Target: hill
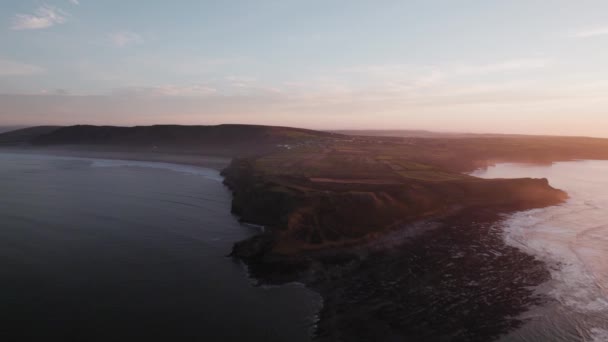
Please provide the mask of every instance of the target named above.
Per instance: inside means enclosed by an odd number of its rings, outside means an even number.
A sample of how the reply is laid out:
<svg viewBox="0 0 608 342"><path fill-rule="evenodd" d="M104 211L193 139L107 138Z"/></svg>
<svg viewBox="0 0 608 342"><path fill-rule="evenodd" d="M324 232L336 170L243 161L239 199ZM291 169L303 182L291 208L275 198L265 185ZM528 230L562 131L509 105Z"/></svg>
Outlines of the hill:
<svg viewBox="0 0 608 342"><path fill-rule="evenodd" d="M186 146L192 144L232 144L257 142L258 143L270 143L293 142L310 139L335 136L335 134L296 128L249 125L233 125L228 124L215 126L196 126L162 125L126 127L106 126L93 126L83 125L63 127L38 137L31 141L36 144L46 145L55 144L133 144L137 145L164 144L179 146Z"/></svg>
<svg viewBox="0 0 608 342"><path fill-rule="evenodd" d="M338 137L338 134L295 128L269 126L226 124L214 126L191 126L169 125L140 126L130 127L81 125L62 127L40 126L0 134L0 145L19 145L32 147L57 148L71 149L69 148L127 152L146 152L192 154L197 155L202 154L228 156L245 155L268 153L281 148L290 148L294 145L308 144Z"/></svg>
<svg viewBox="0 0 608 342"><path fill-rule="evenodd" d="M471 134L461 133L448 133L438 132L423 130L332 130L331 132L345 135L358 136L392 137L418 137L431 138L446 137L467 136L471 136Z"/></svg>
<svg viewBox="0 0 608 342"><path fill-rule="evenodd" d="M41 136L52 133L54 131L60 128L60 126L38 126L34 127L24 128L11 130L1 133L0 134L0 145L14 145L28 143Z"/></svg>
<svg viewBox="0 0 608 342"><path fill-rule="evenodd" d="M392 137L405 137L428 138L463 138L486 137L496 137L517 136L519 135L500 134L478 133L450 132L442 132L422 130L334 130L330 132L346 135L357 136Z"/></svg>
<svg viewBox="0 0 608 342"><path fill-rule="evenodd" d="M0 126L0 133L1 133L18 130L19 129L25 128L28 126Z"/></svg>

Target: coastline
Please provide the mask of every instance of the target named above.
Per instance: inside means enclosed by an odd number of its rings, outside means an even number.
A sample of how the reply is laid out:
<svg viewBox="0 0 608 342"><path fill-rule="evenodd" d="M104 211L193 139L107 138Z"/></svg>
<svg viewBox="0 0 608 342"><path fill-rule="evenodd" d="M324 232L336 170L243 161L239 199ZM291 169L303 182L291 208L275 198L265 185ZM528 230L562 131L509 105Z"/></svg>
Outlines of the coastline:
<svg viewBox="0 0 608 342"><path fill-rule="evenodd" d="M213 156L199 155L175 155L155 153L101 151L74 150L47 148L0 147L0 153L13 154L19 154L29 156L47 156L61 158L69 158L104 161L129 162L129 161L147 163L164 163L179 166L189 166L217 171L217 176L221 178L219 181L223 183L224 176L220 173L231 162L231 158ZM319 296L320 308L323 308L323 298L319 292L307 285L304 281L296 280L285 282L265 282L255 276L250 265L242 260L229 255L230 250L226 250L226 256L236 260L243 265L243 269L253 286L288 286L292 284L305 287ZM310 317L311 325L310 337L313 337L318 326L320 310ZM257 232L264 232L265 226L253 223L245 222L239 219L239 222ZM226 191L230 192L230 188L223 184ZM232 241L233 245L239 241Z"/></svg>
<svg viewBox="0 0 608 342"><path fill-rule="evenodd" d="M153 162L168 163L180 165L195 166L213 169L213 170L220 171L226 167L230 163L231 158L220 156L213 156L190 154L182 154L184 155L165 153L143 152L121 151L92 151L85 149L51 148L25 147L0 147L0 153L33 154L41 154L62 157L70 157L100 159L115 160L121 160L147 162Z"/></svg>
<svg viewBox="0 0 608 342"><path fill-rule="evenodd" d="M509 213L560 204L566 198L566 194L549 186L547 181L542 179L517 180L501 180L480 192L500 197L509 200L463 202L461 208L440 212L383 231L380 226L371 239L356 240L351 243L327 245L314 249L299 249L295 252L286 254L274 248L282 233L279 227L267 225L267 232L236 244L232 255L248 263L252 277L265 284L301 282L321 295L324 303L315 337L320 341L415 340L448 340L485 341L495 339L524 323L518 317L534 305L538 305L541 301L532 288L545 282L550 277L546 265L527 254L506 244L496 225ZM304 202L287 198L282 190L278 200L266 197L277 185L262 175L249 174L239 167L239 173L224 172L227 184L234 193L233 212L247 221L260 224L264 222L265 216L256 210L255 216L241 215L251 200L275 203L295 202L296 207ZM523 194L534 199L527 201L505 190L504 183L509 187L522 188ZM285 215L274 207L271 215ZM242 195L252 189L257 189L243 200ZM532 195L531 190L541 192Z"/></svg>
<svg viewBox="0 0 608 342"><path fill-rule="evenodd" d="M547 280L548 274L545 265L520 251L505 244L492 229L501 221L503 215L519 210L513 208L477 209L469 210L408 224L388 233L403 234L401 241L382 244L382 237L365 244L358 244L287 257L271 256L261 261L237 258L245 262L249 276L257 281L257 285L282 285L290 283L299 283L321 295L323 305L317 316L314 337L321 341L332 341L338 339L353 341L364 341L368 339L387 340L398 338L469 340L485 340L497 337L523 324L516 317L540 301L529 288ZM211 157L210 161L203 156L180 156L176 159L157 153L151 161L149 155L140 153L108 152L87 153L82 151L70 153L54 150L52 155L63 156L159 162L206 167L220 170L220 162L226 163L228 159ZM454 255L467 250L484 250L499 251L498 255L481 257L474 253L462 256ZM492 268L499 264L506 265L506 273L494 278L479 270L501 272ZM465 300L477 308L462 316L458 303ZM494 301L501 297L526 299L517 301ZM49 153L37 148L23 153ZM527 277L513 277L514 273L523 271ZM14 149L0 149L0 152L19 153ZM450 274L448 283L441 280L441 276ZM485 293L487 289L495 289L492 294ZM417 232L412 233L412 227L418 227ZM475 321L474 327L466 322ZM505 291L513 292L504 296Z"/></svg>
<svg viewBox="0 0 608 342"><path fill-rule="evenodd" d="M246 261L251 274L259 283L278 285L291 282L300 282L321 295L323 302L315 336L320 341L348 340L355 341L403 339L423 340L490 341L525 324L519 317L533 306L540 305L544 299L538 296L533 288L551 278L547 266L533 256L506 244L503 238L500 224L511 211L494 212L489 210L472 210L451 216L419 223L423 228L419 233L408 236L393 246L359 246L343 248L330 252L298 257L269 259L262 262Z"/></svg>
<svg viewBox="0 0 608 342"><path fill-rule="evenodd" d="M50 285L73 281L83 285L51 293L48 302L59 303L60 292L69 303L71 298L90 293L99 294L108 300L84 299L75 304L85 312L98 312L97 308L113 302L118 317L127 316L116 323L132 326L128 312L140 313L145 317L156 300L168 305L154 307L157 318L185 317L159 328L162 332L189 325L197 332L175 329L172 336L197 336L252 337L277 341L289 336L295 341L310 341L310 327L318 310L319 297L315 292L295 284L270 290L260 286L253 286L244 264L225 256L234 242L251 236L255 231L240 224L229 211L231 196L219 178L219 172L212 169L161 163L1 153L3 189L7 190L2 205L5 216L3 234L7 238L3 251L7 255L16 252L6 271L15 284L28 283L29 275L39 274L45 282L21 289L18 285L6 284L6 295L15 300L6 303L16 314L12 317L26 323L27 317L19 306L43 309L47 306L27 301L32 293L42 293ZM67 337L73 330L69 320L63 320L66 324L54 324L54 316L41 315L32 324L44 331L43 327L65 329ZM11 268L22 259L24 264L48 254L39 262L58 271L52 274L26 267L19 270ZM130 298L150 298L144 302L140 299L129 302L130 310L121 309L123 290L135 292ZM110 316L104 322L87 315L90 324L78 331L88 334L94 324L113 321ZM57 305L48 309L68 316L73 313L68 305ZM222 325L233 320L241 328L234 330ZM23 240L23 248L10 237L31 236ZM282 322L279 326L264 328L264 322ZM98 280L84 285L77 280L86 278ZM144 266L133 271L131 259ZM90 260L107 267L90 268ZM72 267L81 270L75 278L71 275ZM256 312L261 304L269 310L263 313ZM55 250L63 256L58 260L53 258ZM42 201L53 210L43 210ZM149 334L144 328L140 336ZM133 324L140 320L133 315ZM236 310L241 304L248 307ZM19 205L23 210L12 210Z"/></svg>
<svg viewBox="0 0 608 342"><path fill-rule="evenodd" d="M607 201L605 172L608 168L607 161L588 160L580 161L561 162L548 167L538 165L534 166L503 164L488 170L482 177L517 177L523 174L532 174L538 176L550 175L553 183L571 194L569 200L562 205L516 213L503 222L506 243L536 257L546 264L551 274L551 279L539 287L538 291L549 299L547 304L524 314L533 318L530 323L500 341L546 340L550 339L604 341L606 337L600 333L608 331L608 294L602 286L607 280L605 262L607 229L605 209Z"/></svg>

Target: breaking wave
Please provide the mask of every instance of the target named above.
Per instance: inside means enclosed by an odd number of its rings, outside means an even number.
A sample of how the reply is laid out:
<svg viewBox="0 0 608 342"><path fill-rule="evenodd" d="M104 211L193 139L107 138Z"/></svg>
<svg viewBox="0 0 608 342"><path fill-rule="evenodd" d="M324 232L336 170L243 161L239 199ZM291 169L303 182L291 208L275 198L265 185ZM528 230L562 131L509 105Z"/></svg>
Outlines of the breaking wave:
<svg viewBox="0 0 608 342"><path fill-rule="evenodd" d="M608 341L608 209L608 167L608 161L579 161L558 163L548 166L528 166L513 164L498 165L475 175L486 178L547 177L553 186L569 192L570 199L563 205L517 213L503 221L505 242L547 263L552 279L537 290L550 299L545 308L536 308L537 315L528 315L530 323L504 340L530 341L540 336L556 341Z"/></svg>

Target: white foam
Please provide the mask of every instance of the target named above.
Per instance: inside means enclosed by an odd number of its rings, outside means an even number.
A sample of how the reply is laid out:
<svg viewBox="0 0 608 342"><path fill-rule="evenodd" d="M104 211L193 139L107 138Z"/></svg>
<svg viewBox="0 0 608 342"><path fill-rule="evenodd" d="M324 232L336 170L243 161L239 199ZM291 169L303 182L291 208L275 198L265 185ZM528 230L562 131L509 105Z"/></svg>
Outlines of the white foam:
<svg viewBox="0 0 608 342"><path fill-rule="evenodd" d="M570 309L580 313L592 313L608 317L608 238L608 211L601 209L608 206L608 162L598 161L558 163L551 166L521 167L511 164L498 165L475 175L487 178L540 177L547 177L552 185L568 192L571 198L563 205L518 213L506 220L504 234L507 243L539 258L549 264L552 279L548 294Z"/></svg>
<svg viewBox="0 0 608 342"><path fill-rule="evenodd" d="M506 221L505 238L507 243L523 250L528 253L536 256L549 265L552 278L550 295L566 306L579 312L608 312L608 297L601 285L607 280L603 262L608 255L592 242L580 238L588 232L599 228L590 226L582 220L577 224L565 219L561 213L568 212L570 204L564 206L531 212L516 214ZM570 215L577 216L577 211L570 211ZM608 236L608 226L602 226L606 233Z"/></svg>
<svg viewBox="0 0 608 342"><path fill-rule="evenodd" d="M591 342L604 342L608 341L608 330L601 329L597 328L595 328L591 330L592 335L591 338Z"/></svg>

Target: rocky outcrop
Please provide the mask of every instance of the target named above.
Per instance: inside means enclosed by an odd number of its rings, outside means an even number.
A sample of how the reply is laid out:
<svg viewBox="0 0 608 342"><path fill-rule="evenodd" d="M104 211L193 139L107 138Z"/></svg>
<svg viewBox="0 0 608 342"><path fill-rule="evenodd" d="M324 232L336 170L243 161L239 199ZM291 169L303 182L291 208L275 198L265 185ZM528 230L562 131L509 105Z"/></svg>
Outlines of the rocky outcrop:
<svg viewBox="0 0 608 342"><path fill-rule="evenodd" d="M316 184L303 177L272 176L255 169L254 159L236 159L223 172L225 183L233 192L232 212L244 221L266 226L266 233L236 244L232 254L245 259L258 258L269 254L278 255L296 255L301 252L319 250L330 247L352 245L368 241L389 231L422 219L449 215L464 209L479 208L489 208L498 212L542 207L559 203L568 196L562 191L552 188L546 179L500 179L490 180L474 178L437 182L413 181L400 184Z"/></svg>

